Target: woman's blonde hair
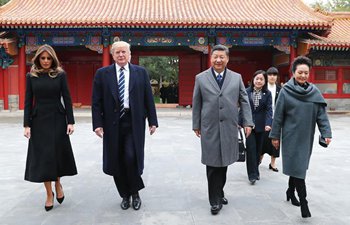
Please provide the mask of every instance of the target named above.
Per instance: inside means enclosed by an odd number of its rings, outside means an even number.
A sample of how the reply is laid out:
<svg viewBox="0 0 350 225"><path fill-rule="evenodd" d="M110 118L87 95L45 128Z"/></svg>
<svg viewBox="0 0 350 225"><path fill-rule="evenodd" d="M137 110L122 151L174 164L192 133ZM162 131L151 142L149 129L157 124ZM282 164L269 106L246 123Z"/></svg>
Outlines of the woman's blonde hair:
<svg viewBox="0 0 350 225"><path fill-rule="evenodd" d="M48 75L53 78L54 78L61 72L63 72L63 70L56 54L53 48L49 45L45 44L45 45L40 46L32 60L33 65L32 66L30 72L31 75L35 77L38 77L38 74L44 72L44 70L41 66L40 61L40 55L44 52L46 52L51 56L52 60L52 64L50 70L48 71Z"/></svg>

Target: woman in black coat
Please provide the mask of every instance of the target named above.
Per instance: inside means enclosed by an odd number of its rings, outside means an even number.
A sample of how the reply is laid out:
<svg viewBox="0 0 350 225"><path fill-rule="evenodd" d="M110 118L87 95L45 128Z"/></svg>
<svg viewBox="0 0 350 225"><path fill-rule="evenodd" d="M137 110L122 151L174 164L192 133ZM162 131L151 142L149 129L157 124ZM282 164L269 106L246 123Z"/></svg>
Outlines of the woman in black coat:
<svg viewBox="0 0 350 225"><path fill-rule="evenodd" d="M55 52L51 46L47 45L43 45L37 51L32 61L33 63L31 70L26 77L26 87L24 117L24 136L29 139L28 149L25 173L25 180L33 182L44 182L47 196L45 204L45 210L49 212L53 207L54 194L52 190L51 182L55 181L56 200L61 204L64 199L63 189L60 181L60 177L70 175L76 175L77 171L69 136L74 132L74 120L71 99L67 84L66 75L61 67ZM63 107L61 99L63 100L64 105Z"/></svg>
<svg viewBox="0 0 350 225"><path fill-rule="evenodd" d="M247 92L252 112L253 121L255 125L250 136L246 139L247 153L247 158L246 162L248 177L249 180L252 185L255 184L256 180L260 180L260 174L258 169L260 158L260 153L262 148L264 135L265 131L269 131L271 129L272 121L272 103L271 92L267 88L267 79L266 72L262 70L257 70L252 77L251 86L247 88Z"/></svg>
<svg viewBox="0 0 350 225"><path fill-rule="evenodd" d="M276 148L272 146L271 140L269 136L270 131L266 131L264 135L264 139L263 144L262 151L260 154L260 161L259 165L262 161L263 157L265 153L269 154L271 157L271 161L269 165L269 169L275 172L278 172L278 168L276 166L276 160L279 156L279 149L274 149ZM272 119L273 117L275 104L277 100L281 88L282 87L277 84L278 76L278 69L274 67L270 67L267 71L267 87L270 92L271 92L272 102L272 112L273 110Z"/></svg>

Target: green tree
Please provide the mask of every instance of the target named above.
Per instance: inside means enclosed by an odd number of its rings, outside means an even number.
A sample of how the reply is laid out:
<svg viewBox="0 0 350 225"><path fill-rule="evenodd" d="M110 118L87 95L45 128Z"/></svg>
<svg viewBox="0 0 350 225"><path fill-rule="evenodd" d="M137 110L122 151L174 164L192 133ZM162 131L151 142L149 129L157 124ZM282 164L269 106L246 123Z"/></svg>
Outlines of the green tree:
<svg viewBox="0 0 350 225"><path fill-rule="evenodd" d="M0 0L0 6L4 5L5 4L11 0Z"/></svg>
<svg viewBox="0 0 350 225"><path fill-rule="evenodd" d="M320 9L325 11L332 12L346 11L350 11L350 0L328 0L328 1L324 3L323 1L318 0L313 4L311 4L311 7L316 9Z"/></svg>
<svg viewBox="0 0 350 225"><path fill-rule="evenodd" d="M160 85L164 82L171 83L177 83L178 79L179 68L178 61L179 63L178 57L170 56L146 56L144 57L140 57L139 60L139 64L145 67L149 73L151 79L157 80L159 85Z"/></svg>

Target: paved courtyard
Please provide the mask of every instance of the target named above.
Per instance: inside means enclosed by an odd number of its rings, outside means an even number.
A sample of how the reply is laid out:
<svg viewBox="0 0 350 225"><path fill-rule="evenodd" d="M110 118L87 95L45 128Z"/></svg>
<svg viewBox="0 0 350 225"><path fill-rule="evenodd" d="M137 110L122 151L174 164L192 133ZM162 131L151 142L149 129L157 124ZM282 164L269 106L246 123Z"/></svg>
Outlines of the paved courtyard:
<svg viewBox="0 0 350 225"><path fill-rule="evenodd" d="M299 208L291 205L285 198L288 177L281 173L281 159L276 160L280 172L276 173L268 169L269 157L266 155L260 167L261 179L253 186L249 184L244 163L235 163L229 167L225 194L229 202L216 217L211 215L207 195L207 186L205 166L200 163L200 142L191 130L191 119L189 110L178 112L159 110L159 128L154 136L146 135L146 154L144 177L146 188L140 192L143 204L140 210L136 211L131 208L125 211L121 210L119 197L112 178L102 172L102 141L92 131L89 112L76 112L76 130L71 139L78 169L78 176L61 178L66 198L61 206L55 201L53 210L48 212L44 211L45 194L43 185L23 181L27 147L27 140L23 136L22 120L21 113L0 113L0 225L12 224L31 225L45 224L50 225L108 225L112 224L133 225L210 225L214 224L257 225L291 224L338 225L350 224L350 135L350 115L330 115L334 136L332 144L327 150L314 143L314 150L306 180L311 218L301 219Z"/></svg>

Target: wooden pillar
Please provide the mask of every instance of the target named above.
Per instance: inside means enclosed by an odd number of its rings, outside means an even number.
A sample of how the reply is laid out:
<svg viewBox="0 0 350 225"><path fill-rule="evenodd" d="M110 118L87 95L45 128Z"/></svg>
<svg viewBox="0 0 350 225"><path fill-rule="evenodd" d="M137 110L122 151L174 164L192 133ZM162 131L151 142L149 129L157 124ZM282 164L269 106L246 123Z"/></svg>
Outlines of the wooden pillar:
<svg viewBox="0 0 350 225"><path fill-rule="evenodd" d="M26 58L25 49L25 45L23 45L19 50L19 60L18 64L19 64L18 68L18 72L19 96L19 108L20 110L24 109L25 88L26 78Z"/></svg>
<svg viewBox="0 0 350 225"><path fill-rule="evenodd" d="M290 67L291 67L294 60L297 56L297 48L296 48L291 45L290 48L290 58L289 63ZM289 70L289 74L291 78L293 76L291 72L291 70Z"/></svg>
<svg viewBox="0 0 350 225"><path fill-rule="evenodd" d="M102 66L104 67L110 65L111 61L110 63L110 53L109 46L105 47L103 47L103 57Z"/></svg>
<svg viewBox="0 0 350 225"><path fill-rule="evenodd" d="M208 51L207 64L207 68L210 68L211 66L211 45L208 45Z"/></svg>
<svg viewBox="0 0 350 225"><path fill-rule="evenodd" d="M4 89L4 69L0 68L0 100L4 101L3 102L4 105L5 94Z"/></svg>
<svg viewBox="0 0 350 225"><path fill-rule="evenodd" d="M9 89L8 74L8 69L4 69L3 72L3 83L4 87L3 85L4 90L3 88L4 98L4 109L7 110L9 109L8 100Z"/></svg>

